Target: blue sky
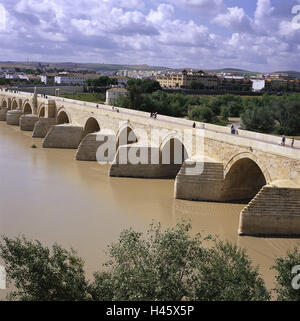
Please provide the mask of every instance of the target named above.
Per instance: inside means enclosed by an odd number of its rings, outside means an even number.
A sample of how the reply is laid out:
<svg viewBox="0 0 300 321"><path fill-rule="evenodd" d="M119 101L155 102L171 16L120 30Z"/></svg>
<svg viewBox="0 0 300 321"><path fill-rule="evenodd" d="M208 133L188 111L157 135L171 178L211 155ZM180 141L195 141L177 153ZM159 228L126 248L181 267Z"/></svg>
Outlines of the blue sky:
<svg viewBox="0 0 300 321"><path fill-rule="evenodd" d="M65 61L128 64L146 64L180 68L189 67L202 69L232 67L257 71L300 70L300 26L292 22L295 15L291 13L293 6L300 5L300 0L151 0L0 0L0 60Z"/></svg>

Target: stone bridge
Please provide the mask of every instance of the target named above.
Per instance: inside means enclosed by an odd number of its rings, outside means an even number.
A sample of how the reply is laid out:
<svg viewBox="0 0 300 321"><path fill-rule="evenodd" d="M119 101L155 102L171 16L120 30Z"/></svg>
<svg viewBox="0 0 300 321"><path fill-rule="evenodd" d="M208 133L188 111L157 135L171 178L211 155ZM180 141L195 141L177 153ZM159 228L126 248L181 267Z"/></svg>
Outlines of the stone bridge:
<svg viewBox="0 0 300 321"><path fill-rule="evenodd" d="M239 235L279 235L296 236L300 235L300 141L295 141L293 148L289 139L283 147L279 137L240 130L237 135L232 135L229 128L158 115L156 119L150 117L149 113L49 96L20 92L13 92L3 88L0 92L0 119L10 125L19 126L21 130L33 132L33 137L44 138L43 148L60 148L77 149L76 157L77 161L88 161L111 162L109 176L149 178L175 178L174 198L195 201L235 202L250 202L240 214Z"/></svg>

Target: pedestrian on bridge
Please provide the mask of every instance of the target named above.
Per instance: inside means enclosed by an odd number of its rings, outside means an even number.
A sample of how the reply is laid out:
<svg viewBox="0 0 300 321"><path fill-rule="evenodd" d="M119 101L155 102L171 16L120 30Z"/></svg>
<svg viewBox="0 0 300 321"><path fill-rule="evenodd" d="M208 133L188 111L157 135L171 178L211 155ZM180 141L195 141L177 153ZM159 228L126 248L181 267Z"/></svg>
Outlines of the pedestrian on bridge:
<svg viewBox="0 0 300 321"><path fill-rule="evenodd" d="M285 135L283 135L282 140L282 141L281 145L284 146L285 146L286 139Z"/></svg>
<svg viewBox="0 0 300 321"><path fill-rule="evenodd" d="M291 147L293 148L294 147L294 143L295 139L293 137L292 140Z"/></svg>

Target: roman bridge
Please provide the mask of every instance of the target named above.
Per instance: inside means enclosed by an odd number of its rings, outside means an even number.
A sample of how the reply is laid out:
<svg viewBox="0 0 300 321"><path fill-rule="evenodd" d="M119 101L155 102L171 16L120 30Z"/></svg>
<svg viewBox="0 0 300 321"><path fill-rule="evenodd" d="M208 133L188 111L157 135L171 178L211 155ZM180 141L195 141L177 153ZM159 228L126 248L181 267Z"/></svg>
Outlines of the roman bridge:
<svg viewBox="0 0 300 321"><path fill-rule="evenodd" d="M33 137L43 138L43 148L60 148L77 149L76 157L77 161L111 161L109 176L151 178L175 178L174 193L175 198L194 201L205 201L228 202L249 200L249 204L241 211L239 233L243 235L300 235L300 141L295 141L293 149L288 139L286 145L281 147L281 137L240 130L238 135L232 135L229 128L196 122L194 129L193 122L188 120L159 115L154 120L148 113L62 98L14 91L3 88L0 92L0 119L10 125L19 126L21 130L33 132Z"/></svg>

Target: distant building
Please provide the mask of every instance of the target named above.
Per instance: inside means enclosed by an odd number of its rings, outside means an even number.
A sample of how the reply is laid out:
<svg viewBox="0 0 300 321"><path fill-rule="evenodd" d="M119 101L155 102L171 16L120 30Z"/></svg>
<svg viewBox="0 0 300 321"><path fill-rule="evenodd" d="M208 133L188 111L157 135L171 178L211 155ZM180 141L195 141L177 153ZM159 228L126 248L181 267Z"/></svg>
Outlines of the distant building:
<svg viewBox="0 0 300 321"><path fill-rule="evenodd" d="M18 79L18 75L17 74L13 74L7 73L6 75L5 73L5 78L8 79Z"/></svg>
<svg viewBox="0 0 300 321"><path fill-rule="evenodd" d="M209 88L213 88L219 86L219 81L218 77L206 74L205 72L201 71L196 72L183 70L182 72L177 74L173 73L161 75L156 75L156 79L160 84L162 88L174 88L172 89L181 88L190 88L192 83L201 83L204 87Z"/></svg>
<svg viewBox="0 0 300 321"><path fill-rule="evenodd" d="M53 85L55 82L55 75L53 74L48 74L44 75L41 75L39 76L41 80L42 83L49 85Z"/></svg>
<svg viewBox="0 0 300 321"><path fill-rule="evenodd" d="M127 77L121 76L113 76L109 78L114 79L118 80L117 81L117 85L120 87L126 87L127 83L129 79Z"/></svg>
<svg viewBox="0 0 300 321"><path fill-rule="evenodd" d="M280 78L282 79L267 78L266 81L266 90L269 91L285 91L296 92L300 92L300 79L292 78L285 78L287 79Z"/></svg>
<svg viewBox="0 0 300 321"><path fill-rule="evenodd" d="M129 92L126 89L122 88L115 87L117 88L112 88L106 91L106 104L109 105L113 105L115 103L116 99L127 94Z"/></svg>
<svg viewBox="0 0 300 321"><path fill-rule="evenodd" d="M84 85L85 81L87 78L84 76L80 76L69 74L60 74L62 75L55 76L54 81L57 84L74 85Z"/></svg>
<svg viewBox="0 0 300 321"><path fill-rule="evenodd" d="M251 79L252 85L252 90L255 92L259 92L263 90L264 88L265 90L265 80L263 79Z"/></svg>

